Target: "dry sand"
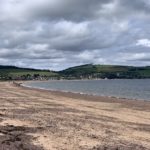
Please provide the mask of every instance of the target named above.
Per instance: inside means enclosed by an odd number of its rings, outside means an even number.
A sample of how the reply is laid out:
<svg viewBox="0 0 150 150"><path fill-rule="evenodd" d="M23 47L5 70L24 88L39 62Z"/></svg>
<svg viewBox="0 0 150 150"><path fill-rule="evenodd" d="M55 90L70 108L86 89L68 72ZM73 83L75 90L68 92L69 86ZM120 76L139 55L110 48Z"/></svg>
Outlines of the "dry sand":
<svg viewBox="0 0 150 150"><path fill-rule="evenodd" d="M99 97L68 93L54 92L25 88L6 82L1 82L0 85L0 150L150 150L150 102L142 101L128 100L104 97Z"/></svg>

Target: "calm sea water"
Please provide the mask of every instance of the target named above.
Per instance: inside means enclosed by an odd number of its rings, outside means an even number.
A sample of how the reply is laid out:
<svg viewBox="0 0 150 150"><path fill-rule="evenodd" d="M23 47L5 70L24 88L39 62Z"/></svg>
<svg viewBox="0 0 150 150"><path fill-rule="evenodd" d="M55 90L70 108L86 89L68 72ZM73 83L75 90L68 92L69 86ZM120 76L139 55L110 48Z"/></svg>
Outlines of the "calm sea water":
<svg viewBox="0 0 150 150"><path fill-rule="evenodd" d="M56 81L36 82L32 82L26 83L26 86L51 90L56 90L74 92L83 93L95 95L106 96L112 96L116 97L134 99L149 100L150 102L150 79L137 79L131 80L126 79L122 80L93 80L75 81Z"/></svg>

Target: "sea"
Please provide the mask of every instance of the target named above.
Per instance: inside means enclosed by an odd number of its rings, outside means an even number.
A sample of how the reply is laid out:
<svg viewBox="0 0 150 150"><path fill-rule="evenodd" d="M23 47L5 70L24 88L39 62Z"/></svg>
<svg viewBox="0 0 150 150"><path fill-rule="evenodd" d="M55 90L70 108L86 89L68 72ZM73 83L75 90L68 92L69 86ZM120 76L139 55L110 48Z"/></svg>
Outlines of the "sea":
<svg viewBox="0 0 150 150"><path fill-rule="evenodd" d="M54 91L58 91L71 92L76 93L93 95L104 96L114 97L121 98L131 99L142 100L146 100L150 101L150 79L115 79L111 80L107 79L109 80L58 80L52 81L54 80L46 81L37 81L35 82L33 81L25 83L24 86L35 88L50 90Z"/></svg>

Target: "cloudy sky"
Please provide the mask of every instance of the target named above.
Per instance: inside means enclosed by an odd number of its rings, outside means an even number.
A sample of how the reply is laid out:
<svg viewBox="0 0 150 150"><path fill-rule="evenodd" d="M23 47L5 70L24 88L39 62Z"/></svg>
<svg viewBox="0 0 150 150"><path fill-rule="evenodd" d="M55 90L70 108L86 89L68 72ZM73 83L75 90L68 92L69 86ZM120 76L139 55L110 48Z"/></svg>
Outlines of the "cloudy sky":
<svg viewBox="0 0 150 150"><path fill-rule="evenodd" d="M77 65L85 64L89 63L98 64L134 65L139 66L150 65L150 0L1 0L0 9L0 65L15 65L21 67L28 67L58 70Z"/></svg>

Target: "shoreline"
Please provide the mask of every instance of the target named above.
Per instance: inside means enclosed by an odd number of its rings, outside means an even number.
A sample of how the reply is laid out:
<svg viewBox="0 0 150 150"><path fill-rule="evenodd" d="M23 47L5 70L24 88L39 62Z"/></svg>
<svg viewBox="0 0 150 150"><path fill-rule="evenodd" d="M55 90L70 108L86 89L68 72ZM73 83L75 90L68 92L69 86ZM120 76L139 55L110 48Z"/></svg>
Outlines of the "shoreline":
<svg viewBox="0 0 150 150"><path fill-rule="evenodd" d="M148 110L150 107L150 101L146 100L129 99L127 98L120 98L109 96L102 96L86 94L83 93L83 94L76 92L78 93L74 92L69 92L68 90L68 92L53 90L44 89L40 88L24 86L23 83L19 83L21 82L17 83L17 86L21 87L19 88L34 90L41 92L43 92L58 96L62 96L67 98L80 99L85 101L98 102L115 103L120 103L125 105L128 106L130 105L132 107L140 107L140 106L145 108L145 110Z"/></svg>
<svg viewBox="0 0 150 150"><path fill-rule="evenodd" d="M123 97L111 96L107 96L92 94L83 93L79 92L66 91L60 90L55 90L43 88L30 86L23 84L26 82L40 82L40 81L23 81L22 83L18 82L18 85L19 83L21 87L33 89L40 90L48 91L54 93L56 93L68 96L71 95L77 97L75 96L80 97L86 97L84 96L89 97L87 96L91 97L104 98L121 100L132 101L136 101L134 102L138 101L145 102L150 102L150 98L149 100L144 99L128 98ZM41 83L42 82L44 81L41 81ZM69 81L68 79L67 81ZM78 81L77 79L76 81Z"/></svg>

